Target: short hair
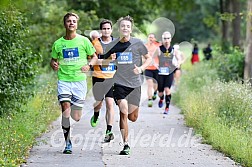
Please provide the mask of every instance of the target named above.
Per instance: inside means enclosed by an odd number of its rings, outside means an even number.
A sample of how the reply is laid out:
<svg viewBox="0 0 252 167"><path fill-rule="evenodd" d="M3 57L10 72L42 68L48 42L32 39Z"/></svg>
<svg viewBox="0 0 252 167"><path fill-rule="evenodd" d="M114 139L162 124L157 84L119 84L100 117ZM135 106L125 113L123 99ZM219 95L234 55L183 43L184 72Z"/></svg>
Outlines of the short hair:
<svg viewBox="0 0 252 167"><path fill-rule="evenodd" d="M96 30L92 30L89 35L90 35L90 38L93 39L93 37L100 37L100 35L98 31Z"/></svg>
<svg viewBox="0 0 252 167"><path fill-rule="evenodd" d="M70 16L74 16L78 19L76 20L79 20L79 16L77 14L70 12L69 12L66 14L65 15L63 19L63 23L65 24L65 22Z"/></svg>
<svg viewBox="0 0 252 167"><path fill-rule="evenodd" d="M111 25L111 29L112 27L112 21L107 19L105 19L101 21L100 24L100 30L102 30L102 26L105 24L107 24L107 23Z"/></svg>
<svg viewBox="0 0 252 167"><path fill-rule="evenodd" d="M169 34L171 36L172 36L170 32L169 31L165 31L164 33L163 31L162 38L164 38L164 35Z"/></svg>
<svg viewBox="0 0 252 167"><path fill-rule="evenodd" d="M126 21L130 21L133 26L133 24L134 22L132 17L128 15L127 16L119 18L118 21L118 26L120 26L121 21L126 20Z"/></svg>

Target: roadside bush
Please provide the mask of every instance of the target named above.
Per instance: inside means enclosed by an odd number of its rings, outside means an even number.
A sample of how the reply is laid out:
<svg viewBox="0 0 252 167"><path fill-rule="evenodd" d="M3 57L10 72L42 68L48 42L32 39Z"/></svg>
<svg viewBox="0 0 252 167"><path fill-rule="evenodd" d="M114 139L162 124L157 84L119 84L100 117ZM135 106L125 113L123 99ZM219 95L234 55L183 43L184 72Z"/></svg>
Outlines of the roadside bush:
<svg viewBox="0 0 252 167"><path fill-rule="evenodd" d="M21 104L24 103L29 96L32 95L32 90L34 82L34 77L36 76L37 72L38 65L41 59L40 56L33 53L32 52L28 43L24 42L24 39L29 37L29 32L27 29L26 20L22 16L20 12L12 7L8 7L10 8L0 12L0 22L1 26L0 31L0 57L1 55L0 64L0 78L1 76L0 85L0 97L1 101L0 106L0 115L7 112L14 111L19 111L21 108Z"/></svg>
<svg viewBox="0 0 252 167"><path fill-rule="evenodd" d="M231 47L227 53L222 50L221 47L216 47L215 46L213 56L214 54L214 59L212 63L213 68L216 68L220 79L226 81L239 80L243 78L244 62L245 56L243 52L237 47Z"/></svg>

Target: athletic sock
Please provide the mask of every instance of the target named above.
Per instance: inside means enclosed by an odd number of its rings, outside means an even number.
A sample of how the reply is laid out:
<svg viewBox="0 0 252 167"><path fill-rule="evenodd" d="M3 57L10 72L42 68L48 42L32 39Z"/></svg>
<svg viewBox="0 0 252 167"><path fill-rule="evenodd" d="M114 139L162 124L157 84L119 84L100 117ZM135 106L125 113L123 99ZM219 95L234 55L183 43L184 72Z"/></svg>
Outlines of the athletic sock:
<svg viewBox="0 0 252 167"><path fill-rule="evenodd" d="M70 122L69 118L67 118L63 116L62 117L62 127L65 140L66 141L68 141L70 138L69 131L70 133Z"/></svg>
<svg viewBox="0 0 252 167"><path fill-rule="evenodd" d="M62 126L64 137L65 141L69 141L70 137L69 138L70 127L64 127Z"/></svg>
<svg viewBox="0 0 252 167"><path fill-rule="evenodd" d="M110 132L112 130L112 126L111 125L107 125L107 128L106 132Z"/></svg>
<svg viewBox="0 0 252 167"><path fill-rule="evenodd" d="M97 112L94 111L94 120L96 121L98 119L99 115L99 111Z"/></svg>
<svg viewBox="0 0 252 167"><path fill-rule="evenodd" d="M171 99L171 95L172 94L168 95L165 96L166 108L169 108L170 103Z"/></svg>

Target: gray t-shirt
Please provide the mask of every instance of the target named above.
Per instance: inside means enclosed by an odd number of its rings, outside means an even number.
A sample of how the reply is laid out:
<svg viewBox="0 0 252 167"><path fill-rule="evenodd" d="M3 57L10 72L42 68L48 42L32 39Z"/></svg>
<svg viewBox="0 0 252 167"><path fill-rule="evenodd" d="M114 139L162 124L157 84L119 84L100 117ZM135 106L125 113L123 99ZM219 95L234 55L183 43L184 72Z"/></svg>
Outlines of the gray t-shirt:
<svg viewBox="0 0 252 167"><path fill-rule="evenodd" d="M106 49L110 42L109 43L105 43L104 40L103 42L101 37L97 39L100 41L100 42L103 49L103 53L105 53ZM111 42L115 39L111 36L112 40Z"/></svg>
<svg viewBox="0 0 252 167"><path fill-rule="evenodd" d="M117 84L129 87L134 88L141 86L143 82L143 75L139 74L135 74L133 70L135 67L135 65L139 67L142 65L142 56L146 55L148 53L147 49L141 40L136 38L131 37L129 41L123 43L118 40L118 39L111 42L107 48L111 48L107 53L107 58L111 53L116 53L117 57L115 61L117 68L117 70L114 76L114 82Z"/></svg>

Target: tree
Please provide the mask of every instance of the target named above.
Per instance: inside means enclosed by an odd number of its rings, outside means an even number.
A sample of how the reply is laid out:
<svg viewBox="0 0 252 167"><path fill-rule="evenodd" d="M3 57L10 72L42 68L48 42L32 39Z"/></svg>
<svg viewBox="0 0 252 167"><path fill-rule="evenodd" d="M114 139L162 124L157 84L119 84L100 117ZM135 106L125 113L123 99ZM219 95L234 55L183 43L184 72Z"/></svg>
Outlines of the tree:
<svg viewBox="0 0 252 167"><path fill-rule="evenodd" d="M248 0L247 3L247 24L246 37L245 54L245 62L244 75L244 79L247 80L249 79L252 84L252 79L251 81L252 75L252 0Z"/></svg>
<svg viewBox="0 0 252 167"><path fill-rule="evenodd" d="M151 0L135 0L133 4L132 1L105 0L91 1L87 3L82 0L67 0L71 7L75 9L76 10L81 10L86 12L90 12L93 11L98 17L99 18L104 18L109 19L115 22L121 17L129 15L133 17L134 21L138 27L145 20L149 20L150 22L150 18L154 15L157 14L157 9L161 8L157 5L157 3ZM95 25L98 27L99 25L100 24ZM97 27L92 27L95 28Z"/></svg>
<svg viewBox="0 0 252 167"><path fill-rule="evenodd" d="M41 65L43 67L48 66L51 58L51 48L54 41L64 35L65 32L63 22L63 16L68 12L74 12L78 14L80 18L78 25L78 33L82 34L86 30L90 30L95 23L99 21L94 11L85 12L84 10L78 10L74 8L68 4L67 0L34 0L32 1L27 1L25 7L23 7L23 16L24 14L29 22L30 37L27 42L32 44L32 50L37 53L42 55L43 61ZM24 12L28 10L29 12Z"/></svg>
<svg viewBox="0 0 252 167"><path fill-rule="evenodd" d="M226 50L228 49L228 39L229 33L228 35L229 29L230 11L230 0L220 0L220 7L221 21L222 25L221 26L221 30L222 36L221 41L223 49Z"/></svg>
<svg viewBox="0 0 252 167"><path fill-rule="evenodd" d="M240 27L241 22L240 11L240 4L239 0L233 0L231 1L232 5L231 4L232 8L232 12L234 16L234 19L232 21L232 26L233 30L232 37L232 42L233 46L236 46L240 47L240 43L241 31L240 33L241 29Z"/></svg>

